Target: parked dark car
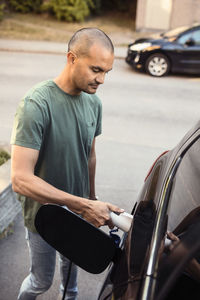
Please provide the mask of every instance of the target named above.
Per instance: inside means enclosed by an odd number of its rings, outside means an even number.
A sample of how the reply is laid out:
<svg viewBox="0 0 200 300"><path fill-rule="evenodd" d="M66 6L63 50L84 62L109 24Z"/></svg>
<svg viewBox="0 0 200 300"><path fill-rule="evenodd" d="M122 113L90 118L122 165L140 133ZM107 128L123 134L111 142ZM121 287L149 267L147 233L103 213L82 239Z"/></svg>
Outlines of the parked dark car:
<svg viewBox="0 0 200 300"><path fill-rule="evenodd" d="M124 235L121 244L122 253L115 262L111 264L109 271L100 293L98 300L175 300L182 300L187 299L196 300L200 299L200 157L200 121L194 128L190 130L178 145L173 149L162 154L156 161L149 172L137 201L133 208L133 220L130 231ZM180 240L167 253L165 248L167 230L173 233Z"/></svg>
<svg viewBox="0 0 200 300"><path fill-rule="evenodd" d="M128 45L128 52L125 60L129 64L135 68L141 70L145 71L149 74L156 77L160 77L166 75L170 72L200 74L200 24L189 27L180 27L159 35L157 38L147 38L137 39L135 42Z"/></svg>

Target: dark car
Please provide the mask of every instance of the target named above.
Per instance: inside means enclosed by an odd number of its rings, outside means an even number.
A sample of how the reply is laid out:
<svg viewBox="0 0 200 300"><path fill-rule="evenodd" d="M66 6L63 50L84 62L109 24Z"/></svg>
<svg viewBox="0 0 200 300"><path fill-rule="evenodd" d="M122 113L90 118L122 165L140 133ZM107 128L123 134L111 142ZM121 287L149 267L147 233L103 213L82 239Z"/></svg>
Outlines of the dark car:
<svg viewBox="0 0 200 300"><path fill-rule="evenodd" d="M131 227L128 233L124 234L120 247L122 252L116 261L111 266L99 296L98 300L175 300L179 300L189 299L196 300L200 299L200 161L199 157L200 149L200 121L196 126L190 130L178 145L173 149L162 154L156 161L150 170L145 180L143 187L136 203L133 208L133 219ZM169 250L166 245L166 233L169 229L178 240Z"/></svg>
<svg viewBox="0 0 200 300"><path fill-rule="evenodd" d="M137 39L135 42L128 45L128 52L125 60L129 64L135 68L145 71L153 76L160 77L165 75L171 72L183 73L200 74L200 24L189 27L180 27L159 35L157 38L149 38Z"/></svg>
<svg viewBox="0 0 200 300"><path fill-rule="evenodd" d="M60 252L86 271L96 274L102 272L108 267L107 274L97 300L200 300L200 294L200 120L185 136L175 148L160 155L151 168L146 177L143 186L136 202L133 201L132 213L133 217L129 231L120 236L112 232L110 236L73 213L59 206L52 205L43 205L40 210L41 215L37 215L35 224L43 238ZM166 235L167 231L170 232L172 243L168 246Z"/></svg>

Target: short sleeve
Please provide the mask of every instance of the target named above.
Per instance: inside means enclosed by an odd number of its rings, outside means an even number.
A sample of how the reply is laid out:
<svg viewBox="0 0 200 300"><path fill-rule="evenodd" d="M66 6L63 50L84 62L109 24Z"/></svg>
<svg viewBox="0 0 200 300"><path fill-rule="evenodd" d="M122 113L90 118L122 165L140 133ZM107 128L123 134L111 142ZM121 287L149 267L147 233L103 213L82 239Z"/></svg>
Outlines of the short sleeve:
<svg viewBox="0 0 200 300"><path fill-rule="evenodd" d="M102 105L100 99L98 102L98 109L97 122L95 134L95 137L101 134L102 132Z"/></svg>
<svg viewBox="0 0 200 300"><path fill-rule="evenodd" d="M45 115L42 106L36 100L26 98L21 101L19 105L15 116L13 128L11 138L11 144L22 146L29 148L34 148L32 149L40 150L41 144L42 144L43 136L45 125Z"/></svg>

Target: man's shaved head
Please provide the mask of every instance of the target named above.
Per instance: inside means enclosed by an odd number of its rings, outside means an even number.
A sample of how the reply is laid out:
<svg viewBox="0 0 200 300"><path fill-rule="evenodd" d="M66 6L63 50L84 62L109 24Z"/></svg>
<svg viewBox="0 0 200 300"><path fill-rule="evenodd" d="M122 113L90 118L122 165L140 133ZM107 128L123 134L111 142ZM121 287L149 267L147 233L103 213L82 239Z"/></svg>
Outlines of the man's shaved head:
<svg viewBox="0 0 200 300"><path fill-rule="evenodd" d="M82 28L75 33L70 40L68 44L68 52L71 51L75 53L76 55L81 56L88 56L90 47L95 43L96 43L102 46L112 53L114 53L114 47L112 42L108 36L101 30L97 28Z"/></svg>

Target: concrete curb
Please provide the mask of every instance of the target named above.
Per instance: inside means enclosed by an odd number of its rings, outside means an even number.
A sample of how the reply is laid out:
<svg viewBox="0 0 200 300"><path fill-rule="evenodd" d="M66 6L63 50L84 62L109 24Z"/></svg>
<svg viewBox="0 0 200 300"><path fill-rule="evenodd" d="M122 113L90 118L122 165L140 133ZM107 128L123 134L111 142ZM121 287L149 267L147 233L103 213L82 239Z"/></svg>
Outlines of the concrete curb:
<svg viewBox="0 0 200 300"><path fill-rule="evenodd" d="M0 233L4 231L4 229L6 229L10 223L12 223L17 215L21 210L21 206L18 200L17 201L16 193L13 192L11 183L10 174L11 162L9 159L7 162L3 164L0 168Z"/></svg>
<svg viewBox="0 0 200 300"><path fill-rule="evenodd" d="M13 222L17 215L21 210L21 206L19 201L17 200L16 195L13 191L10 183L0 194L0 233L1 233Z"/></svg>
<svg viewBox="0 0 200 300"><path fill-rule="evenodd" d="M29 53L40 54L64 55L66 53L67 45L64 43L60 43L41 41L32 41L16 40L12 40L0 39L0 51L13 52ZM124 59L126 55L127 49L127 47L115 47L115 58L118 59Z"/></svg>
<svg viewBox="0 0 200 300"><path fill-rule="evenodd" d="M42 50L36 51L37 50L33 51L29 50L13 49L0 48L0 52L13 52L24 53L39 54L55 55L64 55L64 53L53 51L49 52L51 51L40 51ZM115 55L115 59L124 59L125 57L126 56Z"/></svg>
<svg viewBox="0 0 200 300"><path fill-rule="evenodd" d="M4 163L4 164L0 166L0 193L11 183L10 176L10 158L9 160Z"/></svg>
<svg viewBox="0 0 200 300"><path fill-rule="evenodd" d="M47 51L37 50L39 51L35 50L31 50L25 49L26 50L18 49L2 48L0 48L0 51L3 52L15 52L26 53L41 54L48 54L59 55L63 55L64 53L53 51Z"/></svg>

